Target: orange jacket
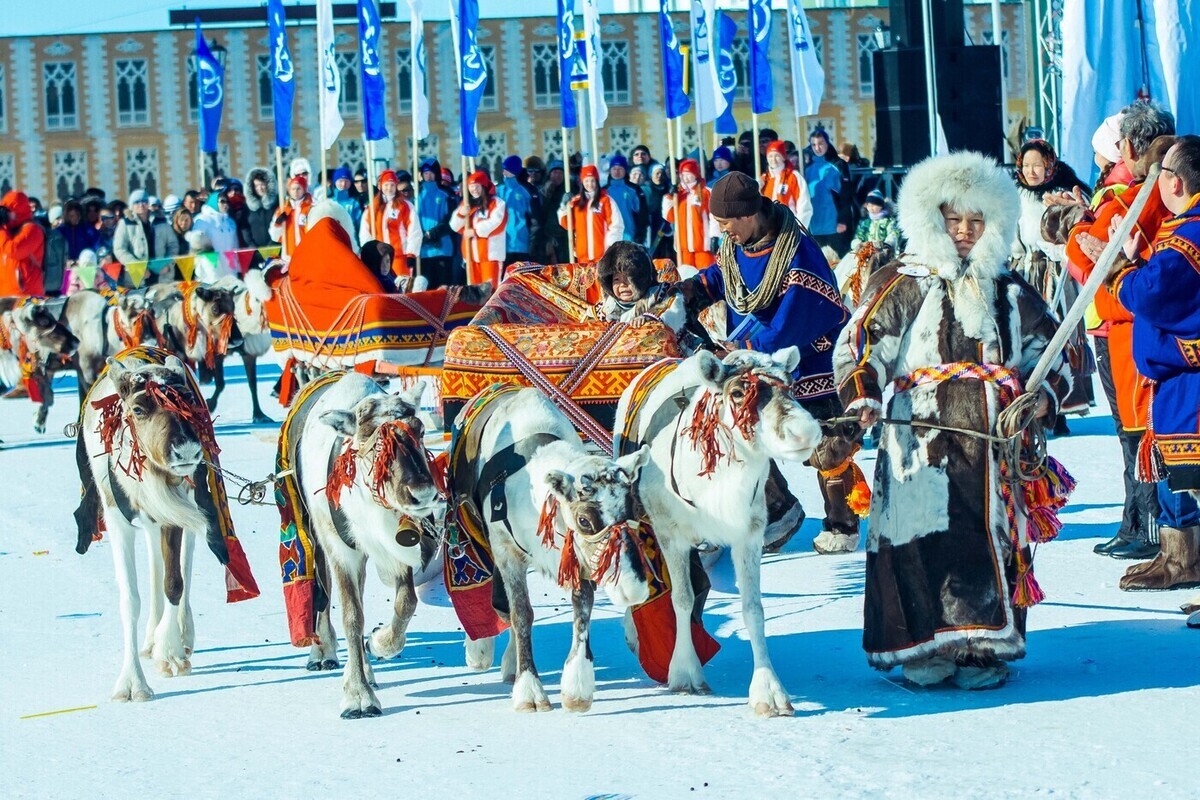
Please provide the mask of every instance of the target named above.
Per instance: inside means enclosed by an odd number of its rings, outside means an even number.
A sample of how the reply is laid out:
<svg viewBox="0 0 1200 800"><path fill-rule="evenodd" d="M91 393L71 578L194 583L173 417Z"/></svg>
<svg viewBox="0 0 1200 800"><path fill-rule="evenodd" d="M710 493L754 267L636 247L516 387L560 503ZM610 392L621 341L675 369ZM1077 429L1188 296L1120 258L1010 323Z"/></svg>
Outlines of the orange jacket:
<svg viewBox="0 0 1200 800"><path fill-rule="evenodd" d="M681 189L672 194L664 196L662 204L663 219L674 226L677 218L683 220L676 228L676 233L681 261L686 265L704 269L713 263L710 239L716 235L713 222L709 212L710 189L700 184L695 192L687 192ZM695 202L698 191L699 203Z"/></svg>
<svg viewBox="0 0 1200 800"><path fill-rule="evenodd" d="M787 164L778 177L772 175L770 169L763 173L760 179L762 195L771 201L777 201L788 207L802 225L807 226L811 220L813 213L813 208L807 185L802 175Z"/></svg>
<svg viewBox="0 0 1200 800"><path fill-rule="evenodd" d="M45 237L41 226L32 221L32 210L26 194L10 190L0 202L10 213L8 226L0 230L0 296L40 296L44 294L42 267Z"/></svg>
<svg viewBox="0 0 1200 800"><path fill-rule="evenodd" d="M420 249L423 238L417 214L412 204L397 193L390 203L385 203L381 195L376 195L363 217L360 227L359 236L360 242L375 240L391 245L394 250L396 262L404 262L406 257L415 258ZM408 273L406 265L404 274Z"/></svg>
<svg viewBox="0 0 1200 800"><path fill-rule="evenodd" d="M1109 352L1118 405L1118 414L1125 432L1145 430L1150 400L1149 382L1137 372L1132 357L1133 316L1105 286L1101 286L1094 299L1097 314L1109 323ZM1110 225L1114 215L1126 213L1145 184L1138 181L1099 207L1094 221L1080 223L1070 232L1065 254L1085 282L1095 267L1095 262L1084 253L1078 242L1079 234L1085 232L1103 241L1108 242ZM1145 244L1139 255L1144 259L1150 256L1153 242L1162 223L1173 216L1163 203L1156 186L1150 185L1152 193L1139 217L1135 230L1141 233Z"/></svg>
<svg viewBox="0 0 1200 800"><path fill-rule="evenodd" d="M305 234L308 218L313 202L311 195L306 194L300 201L298 208L294 206L290 198L284 198L282 210L277 213L277 217L283 216L282 222L272 222L269 231L271 238L281 243L281 254L290 256L296 249Z"/></svg>
<svg viewBox="0 0 1200 800"><path fill-rule="evenodd" d="M573 219L575 243L575 258L578 263L593 263L598 261L610 245L623 238L624 222L622 215L606 192L601 192L598 202L590 206L577 196L571 199L568 205L559 209L558 217L563 229L567 228L567 214L571 212Z"/></svg>

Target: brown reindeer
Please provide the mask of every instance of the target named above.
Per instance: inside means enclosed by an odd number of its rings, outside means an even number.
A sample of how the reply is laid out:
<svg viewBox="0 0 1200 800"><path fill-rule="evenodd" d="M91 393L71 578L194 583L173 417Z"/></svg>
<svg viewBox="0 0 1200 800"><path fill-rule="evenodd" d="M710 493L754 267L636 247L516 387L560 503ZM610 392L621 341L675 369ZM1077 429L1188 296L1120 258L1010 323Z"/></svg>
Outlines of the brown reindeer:
<svg viewBox="0 0 1200 800"><path fill-rule="evenodd" d="M37 433L44 433L49 409L53 402L51 375L56 368L60 368L75 355L80 343L77 337L60 320L61 300L51 306L37 299L0 297L0 347L7 351L0 358L3 362L2 375L13 385L26 376L31 384L30 393L37 404L34 416L34 428Z"/></svg>

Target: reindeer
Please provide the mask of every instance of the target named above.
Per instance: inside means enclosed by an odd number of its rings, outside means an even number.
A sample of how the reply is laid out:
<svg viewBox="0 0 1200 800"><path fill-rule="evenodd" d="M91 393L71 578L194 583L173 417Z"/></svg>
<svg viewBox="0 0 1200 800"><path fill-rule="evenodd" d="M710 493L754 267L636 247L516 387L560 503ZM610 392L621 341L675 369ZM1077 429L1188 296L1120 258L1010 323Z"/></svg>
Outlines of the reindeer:
<svg viewBox="0 0 1200 800"><path fill-rule="evenodd" d="M120 612L125 648L122 668L111 694L114 701L145 701L154 697L139 663L136 628L140 612L134 555L134 542L137 526L144 532L150 556L150 609L142 655L151 656L158 670L167 677L189 674L195 634L189 600L195 538L204 537L220 558L224 542L213 519L218 512L211 504L205 450L216 451L210 420L188 370L178 358L163 351L131 351L109 362L107 370L97 381L80 414L77 453L84 493L76 518L80 528L79 552L85 552L99 512L111 540L120 598ZM156 353L164 363L159 365L141 355L145 352Z"/></svg>
<svg viewBox="0 0 1200 800"><path fill-rule="evenodd" d="M364 649L363 591L367 559L373 559L381 579L395 590L393 622L370 634L370 652L380 658L390 658L400 653L417 603L412 573L424 566L418 520L431 514L441 502L430 471L429 456L423 445L423 427L417 415L422 384L399 396L391 395L365 375L350 372L326 388L314 403L293 407L288 414L306 413L291 446L296 454L289 463L297 464L302 507L297 509L307 529L315 531L319 556L331 569L340 594L347 644L347 660L343 674L342 719L380 716L382 707L374 691L375 679ZM316 620L319 639L310 652L309 669L336 668L337 642L327 605Z"/></svg>
<svg viewBox="0 0 1200 800"><path fill-rule="evenodd" d="M550 711L551 705L534 663L532 644L533 609L529 597L527 574L530 569L556 581L570 592L573 611L573 636L561 678L563 707L571 711L587 711L592 706L595 683L589 631L595 588L602 585L615 605L626 608L647 601L649 594L639 541L629 528L635 524L631 486L650 453L647 447L615 461L588 453L568 418L536 389L528 388L499 394L489 401L486 409L470 417L459 433L459 441L472 444L451 461L456 500L488 512L481 515L496 568L492 578L502 583L512 630L501 663L502 680L513 683L513 709L524 712ZM494 654L494 636L466 642L467 665L479 672L491 668ZM473 459L463 455L468 451L478 453Z"/></svg>
<svg viewBox="0 0 1200 800"><path fill-rule="evenodd" d="M252 420L256 423L269 423L273 421L261 410L257 389L257 360L271 350L271 336L265 303L271 299L272 291L264 279L262 269L249 269L243 279L232 277L222 278L212 285L214 289L228 289L233 294L235 326L237 333L233 338L238 343L230 345L230 349L241 354L252 402ZM216 355L214 374L214 393L209 400L210 409L214 410L225 385L224 354Z"/></svg>
<svg viewBox="0 0 1200 800"><path fill-rule="evenodd" d="M167 343L158 323L154 306L145 289L118 293L112 297L104 311L105 350L110 357L130 347L147 346L165 347Z"/></svg>
<svg viewBox="0 0 1200 800"><path fill-rule="evenodd" d="M167 348L181 358L203 369L215 370L218 357L224 356L228 348L234 323L234 295L232 289L205 285L193 282L183 282L175 284L158 284L149 289L147 295L154 308L155 316L165 338ZM216 410L216 401L223 388L223 374L213 396L208 402L210 411Z"/></svg>
<svg viewBox="0 0 1200 800"><path fill-rule="evenodd" d="M681 362L650 367L667 371L646 393L637 379L624 392L617 408L617 452L650 446L650 457L638 480L637 493L658 538L670 575L677 632L668 677L669 688L677 692L710 693L688 628L695 599L689 577L689 551L703 541L730 548L741 593L743 617L753 652L754 670L749 692L749 705L761 716L792 715L794 709L774 670L767 651L760 588L761 558L767 512L764 491L771 459L802 461L811 454L822 436L818 423L790 396L791 375L799 363L799 351L793 346L770 355L745 351L732 352L723 362L704 350ZM627 624L627 639L637 640Z"/></svg>
<svg viewBox="0 0 1200 800"><path fill-rule="evenodd" d="M34 417L34 430L40 434L45 433L48 414L54 399L51 378L54 371L71 360L80 346L80 341L63 322L53 306L36 299L0 298L0 314L3 318L0 343L6 354L0 358L6 383L16 386L26 376L32 384L31 394L38 397Z"/></svg>

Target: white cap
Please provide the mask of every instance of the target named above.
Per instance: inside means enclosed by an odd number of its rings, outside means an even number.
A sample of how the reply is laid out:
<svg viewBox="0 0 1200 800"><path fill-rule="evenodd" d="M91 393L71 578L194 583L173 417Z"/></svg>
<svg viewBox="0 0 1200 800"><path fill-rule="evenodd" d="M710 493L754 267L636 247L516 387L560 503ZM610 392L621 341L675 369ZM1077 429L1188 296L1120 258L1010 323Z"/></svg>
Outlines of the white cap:
<svg viewBox="0 0 1200 800"><path fill-rule="evenodd" d="M144 202L148 201L148 194L143 190L139 189L133 191L129 196L128 201L128 205L133 205L140 202Z"/></svg>
<svg viewBox="0 0 1200 800"><path fill-rule="evenodd" d="M1118 143L1121 139L1120 124L1124 115L1122 111L1106 118L1092 136L1091 143L1094 151L1110 162L1116 162L1122 159Z"/></svg>
<svg viewBox="0 0 1200 800"><path fill-rule="evenodd" d="M78 265L83 266L94 266L98 264L98 258L96 252L90 249L85 249L81 251L77 260Z"/></svg>
<svg viewBox="0 0 1200 800"><path fill-rule="evenodd" d="M64 214L62 206L57 204L50 207L47 216L50 223L54 223L62 219Z"/></svg>
<svg viewBox="0 0 1200 800"><path fill-rule="evenodd" d="M169 214L173 213L181 206L181 201L179 197L173 194L168 194L163 201L163 211Z"/></svg>

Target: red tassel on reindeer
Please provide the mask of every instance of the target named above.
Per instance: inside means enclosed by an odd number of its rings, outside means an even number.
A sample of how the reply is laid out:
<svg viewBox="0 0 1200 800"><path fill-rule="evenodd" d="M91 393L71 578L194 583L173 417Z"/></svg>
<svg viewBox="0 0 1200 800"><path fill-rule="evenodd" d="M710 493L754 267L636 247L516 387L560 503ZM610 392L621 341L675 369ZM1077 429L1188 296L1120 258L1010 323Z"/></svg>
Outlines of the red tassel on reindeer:
<svg viewBox="0 0 1200 800"><path fill-rule="evenodd" d="M613 571L611 577L614 581L618 579L620 574L620 555L623 549L626 534L630 531L628 523L620 523L612 526L608 539L602 548L594 553L591 562L593 580L599 583L605 580L610 570Z"/></svg>
<svg viewBox="0 0 1200 800"><path fill-rule="evenodd" d="M562 588L573 590L578 590L580 586L580 564L575 550L574 535L568 530L563 543L557 581Z"/></svg>
<svg viewBox="0 0 1200 800"><path fill-rule="evenodd" d="M540 514L536 534L547 549L553 548L555 536L555 521L558 511L558 502L553 493L549 493L544 502ZM569 530L565 538L572 539L571 534Z"/></svg>
<svg viewBox="0 0 1200 800"><path fill-rule="evenodd" d="M326 495L332 507L336 508L340 507L340 496L343 489L349 487L355 480L357 469L357 457L358 451L348 442L346 448L334 460L325 489Z"/></svg>
<svg viewBox="0 0 1200 800"><path fill-rule="evenodd" d="M697 476L704 477L711 475L715 470L721 458L725 457L725 453L722 449L720 440L723 436L732 446L732 438L729 429L720 418L720 402L711 391L706 391L696 404L690 425L681 432L701 454L701 469Z"/></svg>

